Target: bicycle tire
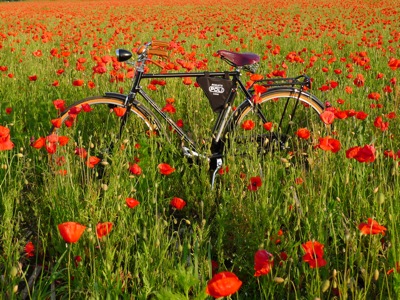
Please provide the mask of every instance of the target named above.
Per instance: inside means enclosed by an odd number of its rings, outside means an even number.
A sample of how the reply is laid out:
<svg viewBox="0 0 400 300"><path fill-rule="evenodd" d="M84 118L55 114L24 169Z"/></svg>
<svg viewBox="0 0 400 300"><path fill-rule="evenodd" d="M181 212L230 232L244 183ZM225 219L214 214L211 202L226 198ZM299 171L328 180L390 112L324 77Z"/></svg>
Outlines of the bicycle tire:
<svg viewBox="0 0 400 300"><path fill-rule="evenodd" d="M264 158L266 153L274 153L278 152L282 154L282 151L289 152L290 156L295 155L305 156L315 140L326 128L319 116L325 108L323 103L313 95L306 92L301 92L295 88L289 87L277 87L269 90L262 94L256 105L247 100L242 103L235 111L226 132L224 139L225 148L234 148L228 151L237 158L239 156L247 156L255 160L256 156L260 159ZM296 133L299 128L305 128L310 132L310 136L306 139L299 137ZM295 109L295 114L291 116L292 109ZM272 125L271 130L266 130ZM262 117L258 112L260 109Z"/></svg>
<svg viewBox="0 0 400 300"><path fill-rule="evenodd" d="M59 161L61 156L64 159L74 160L75 164L79 162L86 167L92 168L99 163L105 165L123 158L139 160L138 153L139 147L150 147L152 137L160 135L158 120L154 117L152 113L142 106L134 104L130 109L130 114L121 133L120 128L123 113L126 108L124 105L124 95L116 94L113 96L96 96L83 99L74 103L66 108L58 117L56 126L52 127L50 135L54 134L59 137L67 137L68 141L67 145L63 147L57 147L53 160ZM123 149L123 154L114 156Z"/></svg>

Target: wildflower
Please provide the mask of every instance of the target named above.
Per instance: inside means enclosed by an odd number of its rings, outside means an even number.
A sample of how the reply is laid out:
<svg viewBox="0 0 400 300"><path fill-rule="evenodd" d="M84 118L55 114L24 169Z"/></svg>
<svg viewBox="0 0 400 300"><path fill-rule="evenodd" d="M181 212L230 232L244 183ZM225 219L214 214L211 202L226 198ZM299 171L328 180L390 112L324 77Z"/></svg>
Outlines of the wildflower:
<svg viewBox="0 0 400 300"><path fill-rule="evenodd" d="M332 124L335 118L335 114L331 111L324 111L324 112L320 114L320 118L324 123L328 125Z"/></svg>
<svg viewBox="0 0 400 300"><path fill-rule="evenodd" d="M255 177L251 177L250 179L250 183L247 188L252 191L257 191L262 185L262 181L260 177L261 176L257 176Z"/></svg>
<svg viewBox="0 0 400 300"><path fill-rule="evenodd" d="M297 130L296 134L299 138L303 139L307 139L306 140L310 138L310 131L306 128L301 128Z"/></svg>
<svg viewBox="0 0 400 300"><path fill-rule="evenodd" d="M371 218L368 218L368 223L360 223L358 227L362 234L366 235L373 234L371 235L380 234L384 235L387 228L381 225L376 221Z"/></svg>
<svg viewBox="0 0 400 300"><path fill-rule="evenodd" d="M39 149L45 146L46 141L45 137L40 137L35 141L33 141L30 145L35 148L38 149Z"/></svg>
<svg viewBox="0 0 400 300"><path fill-rule="evenodd" d="M88 154L86 150L87 149L85 149L81 147L78 147L76 148L74 153L80 157L84 159L86 158Z"/></svg>
<svg viewBox="0 0 400 300"><path fill-rule="evenodd" d="M365 145L364 147L356 146L351 148L346 151L346 157L350 159L354 158L355 159L359 162L363 163L367 163L374 162L376 158L375 153L376 151L374 146L372 145Z"/></svg>
<svg viewBox="0 0 400 300"><path fill-rule="evenodd" d="M353 83L358 87L360 87L364 86L365 82L364 76L361 74L357 74L356 78L355 78Z"/></svg>
<svg viewBox="0 0 400 300"><path fill-rule="evenodd" d="M389 126L389 122L383 122L383 118L380 116L378 116L374 121L374 126L382 131L386 131L387 130Z"/></svg>
<svg viewBox="0 0 400 300"><path fill-rule="evenodd" d="M233 294L238 291L242 284L238 277L233 273L226 271L225 272L221 272L213 276L211 280L207 283L206 293L211 296L215 298L219 298L228 296Z"/></svg>
<svg viewBox="0 0 400 300"><path fill-rule="evenodd" d="M80 238L86 228L86 226L80 224L75 222L64 222L66 223L59 224L58 227L60 233L65 242L70 243L76 243Z"/></svg>
<svg viewBox="0 0 400 300"><path fill-rule="evenodd" d="M100 239L104 236L105 236L112 230L113 224L114 223L109 222L106 222L102 223L98 223L96 226L96 233L98 238Z"/></svg>
<svg viewBox="0 0 400 300"><path fill-rule="evenodd" d="M61 118L56 118L58 119L52 119L51 121L52 125L56 128L60 128L62 124L62 122Z"/></svg>
<svg viewBox="0 0 400 300"><path fill-rule="evenodd" d="M134 175L141 175L142 171L142 170L139 165L135 163L136 164L131 164L130 162L129 167L129 172Z"/></svg>
<svg viewBox="0 0 400 300"><path fill-rule="evenodd" d="M186 85L191 85L192 83L192 82L191 78L187 77L186 77L184 78L183 79L183 83Z"/></svg>
<svg viewBox="0 0 400 300"><path fill-rule="evenodd" d="M266 275L270 272L272 268L274 263L272 254L271 254L265 250L259 250L255 253L254 260L254 268L256 272L255 272L254 276L259 277L257 276Z"/></svg>
<svg viewBox="0 0 400 300"><path fill-rule="evenodd" d="M92 109L90 105L86 103L83 103L85 104L81 104L83 105L81 106L84 112L88 112L92 111Z"/></svg>
<svg viewBox="0 0 400 300"><path fill-rule="evenodd" d="M365 120L367 118L368 114L363 111L360 111L356 113L356 118L360 120Z"/></svg>
<svg viewBox="0 0 400 300"><path fill-rule="evenodd" d="M60 146L64 146L68 143L69 139L67 136L59 136L58 138L58 142Z"/></svg>
<svg viewBox="0 0 400 300"><path fill-rule="evenodd" d="M84 81L80 79L76 79L78 80L74 80L72 84L74 85L72 86L82 86L84 83Z"/></svg>
<svg viewBox="0 0 400 300"><path fill-rule="evenodd" d="M32 242L30 241L25 245L24 249L26 256L29 258L34 256L34 252L35 248Z"/></svg>
<svg viewBox="0 0 400 300"><path fill-rule="evenodd" d="M32 81L36 81L37 79L37 75L32 75L27 77L30 79L28 80Z"/></svg>
<svg viewBox="0 0 400 300"><path fill-rule="evenodd" d="M113 110L115 114L117 117L121 117L125 114L126 110L126 108L120 107L114 107Z"/></svg>
<svg viewBox="0 0 400 300"><path fill-rule="evenodd" d="M75 261L75 265L77 268L79 264L82 260L81 256L77 255L79 256L75 256L74 261Z"/></svg>
<svg viewBox="0 0 400 300"><path fill-rule="evenodd" d="M311 268L317 268L322 267L326 265L326 262L323 257L324 253L324 245L316 241L309 241L304 244L302 244L302 247L305 252L305 254L303 257L303 261L307 263L308 263Z"/></svg>
<svg viewBox="0 0 400 300"><path fill-rule="evenodd" d="M186 203L183 199L176 197L175 197L170 201L170 205L174 208L178 210L182 210L185 207Z"/></svg>
<svg viewBox="0 0 400 300"><path fill-rule="evenodd" d="M137 200L133 198L126 198L126 203L129 208L133 208L140 204L141 203Z"/></svg>
<svg viewBox="0 0 400 300"><path fill-rule="evenodd" d="M86 163L89 168L94 168L94 166L98 164L101 160L101 159L95 156L90 156L87 161Z"/></svg>
<svg viewBox="0 0 400 300"><path fill-rule="evenodd" d="M10 150L13 149L14 145L10 138L10 130L6 127L0 125L0 151Z"/></svg>
<svg viewBox="0 0 400 300"><path fill-rule="evenodd" d="M270 131L272 129L273 125L273 123L271 122L267 122L263 124L263 126L265 130Z"/></svg>
<svg viewBox="0 0 400 300"><path fill-rule="evenodd" d="M315 146L315 148L319 148L325 151L330 151L334 153L338 152L340 150L341 146L341 145L340 141L332 138L328 136L329 137L319 138L319 144Z"/></svg>
<svg viewBox="0 0 400 300"><path fill-rule="evenodd" d="M172 174L175 170L176 169L172 167L168 164L166 163L162 163L158 165L159 172L164 175L168 175Z"/></svg>
<svg viewBox="0 0 400 300"><path fill-rule="evenodd" d="M6 114L11 114L12 110L12 108L11 107L7 107L5 110Z"/></svg>
<svg viewBox="0 0 400 300"><path fill-rule="evenodd" d="M163 112L174 113L176 112L176 110L172 103L167 103L162 109Z"/></svg>
<svg viewBox="0 0 400 300"><path fill-rule="evenodd" d="M251 130L253 129L255 125L253 121L251 120L245 120L242 124L242 128L245 130Z"/></svg>

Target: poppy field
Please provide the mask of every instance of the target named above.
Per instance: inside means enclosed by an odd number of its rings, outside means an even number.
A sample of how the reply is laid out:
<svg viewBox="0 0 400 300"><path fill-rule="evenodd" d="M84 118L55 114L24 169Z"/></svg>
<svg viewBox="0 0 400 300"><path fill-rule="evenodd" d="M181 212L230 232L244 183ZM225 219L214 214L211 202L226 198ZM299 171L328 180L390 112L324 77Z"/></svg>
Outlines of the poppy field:
<svg viewBox="0 0 400 300"><path fill-rule="evenodd" d="M400 4L395 1L269 1L197 1L157 0L146 2L136 0L104 1L48 1L0 2L0 299L209 299L225 297L229 299L398 299L400 292L400 115ZM266 154L266 161L261 168L258 159L227 156L217 178L217 188L211 189L207 164L195 164L182 157L174 131L166 127L169 138L149 135L145 140L135 141L125 135L109 157L99 157L91 150L96 145L84 147L62 135L50 134L50 128L60 126L59 114L75 101L107 92L128 93L134 73L132 65L116 61L115 49L123 48L134 52L140 45L151 40L168 41L170 57L161 63L165 72L227 71L231 68L215 54L221 49L238 52L252 52L260 55L260 65L255 75L243 71L242 80L249 85L257 78L293 77L306 73L312 80L311 92L326 105L319 121L328 125L325 130L315 131L310 127L296 129L296 142L306 146L304 152L284 151ZM194 79L148 80L144 87L170 117L208 151L216 115ZM77 106L64 125L73 127L81 120L88 120L83 126L93 131L92 143L114 133L102 132L103 124L90 117L96 113L90 105ZM251 131L254 125L251 120L243 120L239 130ZM118 121L125 113L115 108L109 114ZM160 72L159 66L148 64L149 72ZM265 130L273 130L276 124L264 123Z"/></svg>

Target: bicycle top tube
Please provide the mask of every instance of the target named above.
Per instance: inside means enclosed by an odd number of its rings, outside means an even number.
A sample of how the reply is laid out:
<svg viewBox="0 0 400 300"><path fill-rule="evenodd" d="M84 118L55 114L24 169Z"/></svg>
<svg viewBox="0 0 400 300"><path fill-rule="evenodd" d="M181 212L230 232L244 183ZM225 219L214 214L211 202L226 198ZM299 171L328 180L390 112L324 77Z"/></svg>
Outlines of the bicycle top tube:
<svg viewBox="0 0 400 300"><path fill-rule="evenodd" d="M192 77L202 77L207 75L211 77L218 77L227 75L232 77L236 77L239 78L241 72L237 71L228 71L226 72L187 72L177 73L179 72L173 73L143 73L140 78L171 78Z"/></svg>

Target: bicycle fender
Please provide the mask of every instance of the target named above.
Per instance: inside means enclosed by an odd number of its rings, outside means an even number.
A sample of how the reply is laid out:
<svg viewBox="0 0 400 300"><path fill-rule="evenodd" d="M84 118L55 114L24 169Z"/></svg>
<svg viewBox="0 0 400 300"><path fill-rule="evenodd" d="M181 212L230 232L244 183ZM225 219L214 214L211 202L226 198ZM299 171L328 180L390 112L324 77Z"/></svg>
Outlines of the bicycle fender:
<svg viewBox="0 0 400 300"><path fill-rule="evenodd" d="M127 96L127 95L122 94L113 92L106 92L105 95L107 97L114 98L122 100L125 100Z"/></svg>

